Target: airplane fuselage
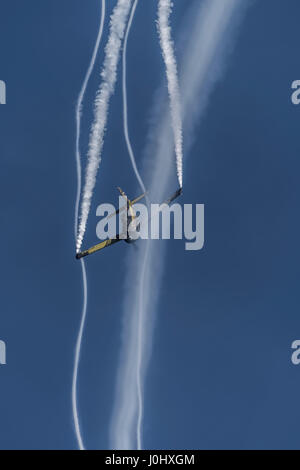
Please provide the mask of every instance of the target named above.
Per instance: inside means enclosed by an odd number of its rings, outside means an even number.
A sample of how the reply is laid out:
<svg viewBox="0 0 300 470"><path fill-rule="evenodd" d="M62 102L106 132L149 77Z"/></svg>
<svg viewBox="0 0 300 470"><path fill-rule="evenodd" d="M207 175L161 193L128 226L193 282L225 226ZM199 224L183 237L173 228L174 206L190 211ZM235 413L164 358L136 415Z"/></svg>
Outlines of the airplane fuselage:
<svg viewBox="0 0 300 470"><path fill-rule="evenodd" d="M129 244L136 242L138 238L131 238L129 231L129 223L131 226L131 230L139 231L140 225L141 224L137 224L136 227L133 226L136 218L135 212L132 206L141 199L145 197L145 193L134 200L130 202L127 198L127 205L126 203L125 208L127 207L128 212L127 221L127 237L123 238L122 236L118 235L114 238L106 240L88 249L81 252L76 253L76 259L80 259L91 254L101 250L104 248L116 243L122 240ZM170 205L174 200L182 194L182 188L179 188L171 197L164 202L164 204ZM126 196L121 189L119 189L122 195ZM118 209L113 215L120 213Z"/></svg>

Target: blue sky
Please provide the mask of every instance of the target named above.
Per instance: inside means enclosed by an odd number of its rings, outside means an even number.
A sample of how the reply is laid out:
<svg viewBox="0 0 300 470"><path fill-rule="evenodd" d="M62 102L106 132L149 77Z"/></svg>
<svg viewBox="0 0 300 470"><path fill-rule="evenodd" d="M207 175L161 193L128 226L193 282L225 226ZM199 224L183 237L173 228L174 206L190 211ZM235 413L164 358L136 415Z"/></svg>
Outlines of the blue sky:
<svg viewBox="0 0 300 470"><path fill-rule="evenodd" d="M298 204L300 192L298 181L300 146L299 132L300 108L291 104L291 83L299 78L298 31L299 1L257 0L247 12L226 67L226 72L212 94L206 114L197 128L196 138L185 162L183 203L205 203L205 249L196 253L184 251L184 241L169 242L157 316L153 354L146 379L144 441L147 448L300 448L298 435L300 370L291 364L291 343L300 337L299 294L299 237ZM99 15L99 1L59 0L1 1L0 24L0 79L7 83L7 105L0 107L1 196L0 201L2 238L0 339L7 342L7 365L0 368L0 448L72 449L77 446L72 424L71 387L73 355L82 302L80 269L74 257L73 223L76 188L74 110L77 97L96 37ZM126 273L126 244L120 244L88 260L89 303L79 376L79 409L86 448L107 448L120 347L121 309ZM164 74L155 26L156 1L140 1L128 46L128 92L131 135L138 162L143 154L153 100ZM87 246L95 242L96 208L100 202L117 202L116 186L135 192L136 182L130 165L122 132L121 88L119 80L112 102L104 151L85 241ZM82 149L86 148L92 105L103 57L102 47L85 101ZM175 41L182 24L187 2L174 0L173 24Z"/></svg>

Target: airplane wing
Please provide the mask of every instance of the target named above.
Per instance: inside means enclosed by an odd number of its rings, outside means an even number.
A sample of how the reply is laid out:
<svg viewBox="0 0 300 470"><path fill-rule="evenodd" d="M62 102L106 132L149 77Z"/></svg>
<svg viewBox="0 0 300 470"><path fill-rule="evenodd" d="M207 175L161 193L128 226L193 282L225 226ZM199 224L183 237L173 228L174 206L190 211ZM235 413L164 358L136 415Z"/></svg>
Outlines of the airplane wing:
<svg viewBox="0 0 300 470"><path fill-rule="evenodd" d="M132 201L131 200L132 205L133 205L142 199L146 196L146 193L144 193L138 197Z"/></svg>
<svg viewBox="0 0 300 470"><path fill-rule="evenodd" d="M94 253L101 250L118 242L123 240L125 238L123 238L119 235L117 235L115 239L108 239L92 247L87 250L80 252L76 254L76 259L80 259L84 257Z"/></svg>
<svg viewBox="0 0 300 470"><path fill-rule="evenodd" d="M172 196L165 201L164 200L164 204L170 205L169 204L172 202L178 197L182 194L182 188L180 187Z"/></svg>

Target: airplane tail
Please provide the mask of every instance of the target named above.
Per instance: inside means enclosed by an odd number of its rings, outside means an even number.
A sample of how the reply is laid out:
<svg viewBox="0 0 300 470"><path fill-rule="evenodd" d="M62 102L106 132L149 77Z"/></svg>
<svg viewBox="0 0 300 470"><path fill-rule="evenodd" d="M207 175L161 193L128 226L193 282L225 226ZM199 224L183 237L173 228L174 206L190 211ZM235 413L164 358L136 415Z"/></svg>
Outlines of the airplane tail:
<svg viewBox="0 0 300 470"><path fill-rule="evenodd" d="M122 196L130 203L131 202L124 191L123 192L122 188L118 187L117 188L121 195Z"/></svg>

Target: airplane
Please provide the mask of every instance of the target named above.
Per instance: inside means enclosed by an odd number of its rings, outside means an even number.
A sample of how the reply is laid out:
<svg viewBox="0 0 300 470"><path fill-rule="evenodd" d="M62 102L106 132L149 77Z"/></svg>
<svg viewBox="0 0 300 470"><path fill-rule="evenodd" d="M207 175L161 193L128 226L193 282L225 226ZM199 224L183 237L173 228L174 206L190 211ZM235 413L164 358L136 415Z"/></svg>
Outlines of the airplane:
<svg viewBox="0 0 300 470"><path fill-rule="evenodd" d="M137 240L132 238L131 237L128 230L129 225L133 222L136 216L133 208L134 204L135 204L146 196L146 193L142 194L132 201L128 199L128 198L122 189L118 187L120 194L124 197L127 202L127 204L113 213L106 218L108 219L116 215L122 211L127 210L127 232L121 235L117 234L115 238L108 239L88 249L81 252L76 253L76 259L80 259L101 250L118 242L123 240L127 243L133 243ZM170 205L174 200L182 194L182 188L180 187L175 193L164 202L164 204ZM136 229L137 231L139 227L137 225Z"/></svg>

